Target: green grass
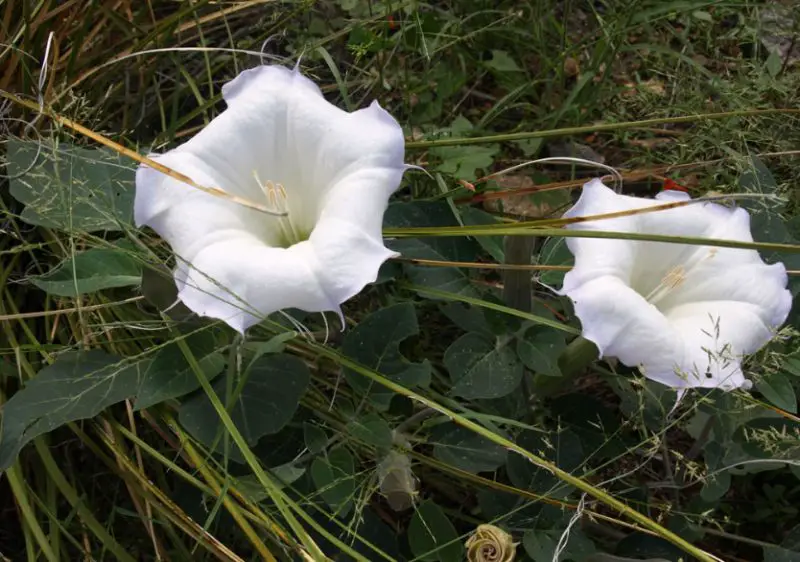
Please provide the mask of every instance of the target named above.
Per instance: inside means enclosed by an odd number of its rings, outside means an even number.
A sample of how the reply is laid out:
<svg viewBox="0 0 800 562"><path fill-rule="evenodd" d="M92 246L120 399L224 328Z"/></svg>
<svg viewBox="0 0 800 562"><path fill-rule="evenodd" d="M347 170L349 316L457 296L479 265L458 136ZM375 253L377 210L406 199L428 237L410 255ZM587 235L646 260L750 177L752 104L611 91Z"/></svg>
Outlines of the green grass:
<svg viewBox="0 0 800 562"><path fill-rule="evenodd" d="M329 330L319 315L299 318L317 339L271 339L294 328L279 316L249 331L245 342L219 323L199 321L178 308L162 313L174 300L169 248L152 233L123 221L116 229L91 231L78 225L85 210L68 207L67 225L33 225L10 189L13 179L0 182L3 222L0 240L0 403L5 403L71 351L101 350L143 370L157 356L196 389L137 411L133 390L95 415L77 415L32 439L0 479L0 555L10 560L371 560L459 560L466 537L482 522L502 526L519 542L517 560L548 560L586 492L583 516L571 527L566 559L586 560L590 551L676 560L684 548L730 560L789 560L798 555L799 466L771 461L797 458L800 422L796 414L798 317L796 311L777 340L751 360L747 374L757 382L754 393L691 393L670 418L674 395L617 364L590 361L564 337L580 330L569 309L537 284L531 311L508 310L497 271L393 262L388 281L368 288L345 306L348 332ZM0 0L0 89L34 104L3 104L7 133L41 149L37 163L65 159L74 145L93 149L98 143L64 124L64 117L141 154L169 149L189 137L222 111L221 85L263 60L301 67L339 107L354 110L376 99L405 127L408 160L431 173L407 173L397 203L439 202L447 217L426 214L425 232L390 223L386 233L434 244L436 232L450 234L474 262L495 263L502 236L520 232L520 224L469 222L472 194L460 181L475 183L479 195L505 188L501 180L475 181L530 159L579 151L623 171L628 193L653 194L670 177L698 196L758 191L769 196L752 200L769 220L754 233L762 254L796 260L800 223L797 215L800 81L797 63L776 62L760 43L764 5L750 2L461 1L457 2L141 2L96 0L86 9L53 0L24 4ZM500 349L518 337L542 346L555 334L576 366L573 377L558 379L529 370L519 391L493 400L454 397L446 352L466 331L489 331ZM234 404L270 387L251 387L248 362L262 345L302 360L289 375L310 380L280 432L253 437ZM47 294L31 281L84 251L110 248L123 252L127 266L145 275L141 286L113 286L76 297ZM558 189L530 196L531 204L548 207L537 234L558 237L558 215L572 200L564 182L579 186L587 171L547 163L511 172ZM395 363L378 368L349 350L348 335L369 322L405 329L403 341L382 342ZM396 471L398 496L418 509L394 511L379 466L390 448L409 456L414 475ZM412 268L451 273L476 293L451 294L416 286ZM51 188L83 182L90 195L117 197L94 176L102 166L45 178ZM430 365L430 385L401 384L386 375L409 364ZM191 426L185 412L200 407L212 429ZM368 385L394 397L385 403L364 397ZM52 31L54 40L42 90L42 58ZM130 168L136 164L111 152L114 163ZM218 365L217 379L206 381L209 364ZM39 97L46 111L62 119L38 115ZM53 401L68 410L74 396Z"/></svg>

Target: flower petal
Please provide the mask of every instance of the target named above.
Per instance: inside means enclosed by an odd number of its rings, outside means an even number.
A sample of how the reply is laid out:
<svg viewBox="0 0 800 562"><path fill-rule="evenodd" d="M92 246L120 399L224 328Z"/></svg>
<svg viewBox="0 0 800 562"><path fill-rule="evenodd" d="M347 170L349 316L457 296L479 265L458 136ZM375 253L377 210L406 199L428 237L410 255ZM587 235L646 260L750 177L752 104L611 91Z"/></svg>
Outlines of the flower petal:
<svg viewBox="0 0 800 562"><path fill-rule="evenodd" d="M380 267L386 260L399 254L386 248L381 238L369 235L352 223L336 218L327 218L320 221L309 239L316 259L312 267L315 278L331 302L342 303L360 292L365 285L376 280Z"/></svg>
<svg viewBox="0 0 800 562"><path fill-rule="evenodd" d="M270 241L277 243L278 236L275 230L275 218L252 208L206 193L147 166L140 166L136 173L135 221L138 226L148 225L169 242L173 252L183 260L191 262L197 252L234 232L245 232L257 236L267 245ZM165 154L151 157L160 163L191 178L201 185L214 186L236 195L236 185L206 162L187 152L174 150Z"/></svg>
<svg viewBox="0 0 800 562"><path fill-rule="evenodd" d="M784 322L790 311L792 303L791 293L787 290L788 278L784 265L780 263L768 265L763 262L757 251L733 248L701 247L696 246L690 260L683 264L680 282L659 300L658 306L669 317L671 309L685 304L712 301L723 301L731 303L753 304L757 309L760 321L771 328L776 328ZM716 217L721 217L707 236L719 239L734 240L750 242L752 238L748 213L742 208L729 209L715 205L695 205L693 211L710 212ZM702 220L703 216L697 216L697 220Z"/></svg>
<svg viewBox="0 0 800 562"><path fill-rule="evenodd" d="M630 279L636 256L636 242L625 240L581 238L567 238L567 245L574 256L576 265L565 277L562 291L568 293L588 280L605 275L613 275L626 282ZM637 209L642 207L655 205L655 202L617 194L598 179L594 179L583 186L582 194L577 203L564 214L564 218L582 217ZM567 228L573 230L602 231L603 230L632 233L638 232L637 215L569 224Z"/></svg>
<svg viewBox="0 0 800 562"><path fill-rule="evenodd" d="M614 275L605 275L593 279L570 291L569 296L573 302L575 311L583 327L583 336L597 345L600 355L617 357L626 365L635 367L644 363L649 359L661 363L670 363L676 351L676 341L673 328L661 312Z"/></svg>
<svg viewBox="0 0 800 562"><path fill-rule="evenodd" d="M761 308L749 303L725 301L708 301L675 307L667 318L682 341L682 353L675 358L682 384L670 384L677 387L711 387L729 390L740 387L749 387L750 383L744 377L740 366L743 355L755 352L768 342L773 335L772 326L767 325L761 317ZM654 365L646 376L657 379L674 376L675 368L671 374L667 367Z"/></svg>
<svg viewBox="0 0 800 562"><path fill-rule="evenodd" d="M285 187L291 221L300 231L311 232L321 212L324 195L344 177L361 169L374 168L404 169L404 139L400 125L375 102L367 108L348 113L327 102L316 85L298 72L278 66L261 66L243 72L223 87L223 95L229 108L179 149L192 152L204 160L209 159L213 168L224 171L226 176L237 177L240 184L250 186L254 200L265 201L255 176L262 182L270 181ZM393 193L399 185L399 181L381 188Z"/></svg>
<svg viewBox="0 0 800 562"><path fill-rule="evenodd" d="M338 302L333 302L318 281L312 269L317 260L310 242L302 242L287 249L266 247L261 241L244 233L235 233L224 240L214 243L197 253L190 267L179 267L176 273L179 289L179 298L192 310L203 316L213 317L224 321L240 332L261 321L270 313L293 306L310 312L339 311Z"/></svg>
<svg viewBox="0 0 800 562"><path fill-rule="evenodd" d="M326 102L316 84L296 72L279 66L263 66L244 72L222 88L228 108L185 144L154 159L202 185L214 187L261 205L278 206L278 195L285 190L288 218L284 221L239 204L203 192L143 165L137 172L136 220L139 225L149 225L168 241L179 258L175 274L181 299L198 314L222 319L241 331L277 310L294 306L309 311L339 310L339 305L376 278L380 265L395 253L384 248L381 233L382 217L391 194L398 188L404 169L404 138L399 124L377 104L349 114ZM310 239L285 249L273 247L285 244L288 232Z"/></svg>
<svg viewBox="0 0 800 562"><path fill-rule="evenodd" d="M602 355L618 357L627 366L640 366L647 377L675 388L702 387L736 388L750 385L741 372L742 355L755 352L768 342L776 328L786 320L792 303L783 264L765 265L756 251L691 245L600 239L571 239L569 245L575 256L575 267L566 276L561 293L569 296L582 323L584 337L596 343ZM575 223L570 228L589 230L607 230L752 241L747 211L711 203L699 203L677 208L615 219ZM664 191L653 201L618 195L596 180L587 184L578 203L566 216L584 216L652 206L666 202L689 200L688 194Z"/></svg>

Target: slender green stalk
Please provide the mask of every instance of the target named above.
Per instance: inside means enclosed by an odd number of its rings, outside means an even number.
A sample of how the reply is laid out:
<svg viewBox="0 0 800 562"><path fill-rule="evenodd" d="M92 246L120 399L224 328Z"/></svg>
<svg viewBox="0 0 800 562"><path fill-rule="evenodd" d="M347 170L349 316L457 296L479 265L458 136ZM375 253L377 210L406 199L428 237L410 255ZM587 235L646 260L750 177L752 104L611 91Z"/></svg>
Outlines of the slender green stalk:
<svg viewBox="0 0 800 562"><path fill-rule="evenodd" d="M68 426L79 438L84 445L89 449L113 471L126 481L139 485L143 496L147 498L152 506L176 526L182 530L219 559L235 562L245 562L242 558L237 555L191 518L145 475L139 471L139 467L118 450L118 444L102 429L98 430L98 435L109 449L113 451L114 459L110 457L95 443L74 423L70 422Z"/></svg>
<svg viewBox="0 0 800 562"><path fill-rule="evenodd" d="M221 496L223 504L253 546L262 558L268 562L277 562L275 558L243 515L242 511L235 501L231 499L226 490L223 490L213 473L207 466L183 431L175 423L174 427L179 431L178 436L184 450L189 456L203 478L211 488L213 492L217 497Z"/></svg>
<svg viewBox="0 0 800 562"><path fill-rule="evenodd" d="M380 374L353 361L334 350L325 346L306 342L304 345L318 353L396 393L407 397L437 411L459 425L510 451L518 454L533 464L549 472L566 483L571 485L595 499L676 545L702 562L719 562L716 558L667 529L641 513L629 507L606 492L563 470L552 463L528 451L512 441L494 433L480 425L449 409L444 407L433 401L384 377Z"/></svg>
<svg viewBox="0 0 800 562"><path fill-rule="evenodd" d="M20 474L19 463L15 462L12 466L7 469L6 474L11 490L22 513L23 521L33 535L44 557L50 562L60 562L53 552L50 544L38 521L31 505L28 500L27 496L26 487Z"/></svg>
<svg viewBox="0 0 800 562"><path fill-rule="evenodd" d="M384 230L384 236L388 238L408 238L440 236L449 237L498 235L508 236L512 235L525 236L529 235L574 238L614 239L657 242L768 251L788 253L800 253L800 245L778 243L750 242L694 237L608 231L571 230L560 228L541 228L520 226L516 227L505 225L490 225L488 226L437 227L393 228Z"/></svg>
<svg viewBox="0 0 800 562"><path fill-rule="evenodd" d="M697 121L782 114L800 114L800 109L757 109L692 115L675 117L657 118L637 121L614 123L605 123L555 129L501 134L476 137L456 138L406 142L405 147L410 150L446 146L458 146L516 141L528 139L557 137L600 132L650 127L657 125L688 123Z"/></svg>
<svg viewBox="0 0 800 562"><path fill-rule="evenodd" d="M177 340L177 344L181 350L225 428L237 446L256 477L275 504L287 522L315 560L329 560L301 525L287 505L279 488L266 473L252 452L203 372L195 357L184 341ZM235 361L235 357L231 357L230 361ZM234 353L233 347L230 353Z"/></svg>
<svg viewBox="0 0 800 562"><path fill-rule="evenodd" d="M76 490L69 483L60 469L45 443L40 439L34 439L34 446L44 465L49 477L55 484L61 493L78 513L82 521L95 535L100 541L105 549L112 553L117 559L123 562L135 562L135 558L128 554L125 550L103 526L81 500Z"/></svg>
<svg viewBox="0 0 800 562"><path fill-rule="evenodd" d="M498 311L540 324L545 325L570 334L579 335L581 331L572 327L550 319L517 309L497 304L487 301L455 293L447 292L423 286L410 284L403 284L403 286L418 293L449 300L455 300Z"/></svg>

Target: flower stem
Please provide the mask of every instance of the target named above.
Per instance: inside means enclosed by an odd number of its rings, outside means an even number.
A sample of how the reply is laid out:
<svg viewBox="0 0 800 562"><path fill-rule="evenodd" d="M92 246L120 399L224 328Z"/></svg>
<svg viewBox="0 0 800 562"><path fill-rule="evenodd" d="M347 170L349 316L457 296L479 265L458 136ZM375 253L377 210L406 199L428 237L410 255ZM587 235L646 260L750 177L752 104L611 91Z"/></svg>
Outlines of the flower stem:
<svg viewBox="0 0 800 562"><path fill-rule="evenodd" d="M599 350L595 344L581 336L571 342L562 353L558 360L558 364L562 374L562 379L569 379L575 376L581 372L590 364L599 358Z"/></svg>

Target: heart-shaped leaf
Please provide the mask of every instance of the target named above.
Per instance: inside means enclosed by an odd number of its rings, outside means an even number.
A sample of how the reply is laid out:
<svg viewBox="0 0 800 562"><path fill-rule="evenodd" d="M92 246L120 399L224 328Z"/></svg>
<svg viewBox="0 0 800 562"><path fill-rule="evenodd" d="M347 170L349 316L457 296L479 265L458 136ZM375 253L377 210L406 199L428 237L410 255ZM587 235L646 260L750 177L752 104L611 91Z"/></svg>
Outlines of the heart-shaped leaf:
<svg viewBox="0 0 800 562"><path fill-rule="evenodd" d="M398 344L409 337L417 334L419 329L414 308L411 302L388 307L370 315L357 326L346 334L342 348L345 355L363 365L377 371L388 378L406 387L427 386L430 382L430 365L427 360L420 363L412 363L401 355ZM349 369L345 369L344 375L352 388L358 392L367 395L376 407L383 410L387 409L393 395L392 391L374 384L363 376Z"/></svg>
<svg viewBox="0 0 800 562"><path fill-rule="evenodd" d="M279 432L292 418L309 383L310 373L305 363L297 357L283 354L263 355L248 370L244 379L228 385L225 377L217 378L213 385L214 390L226 406L233 421L249 445L254 446L262 436ZM224 429L217 413L204 391L198 391L182 404L179 413L179 421L194 437L204 444L217 450L222 450L222 437ZM235 446L230 452L232 458L240 462L242 458Z"/></svg>

